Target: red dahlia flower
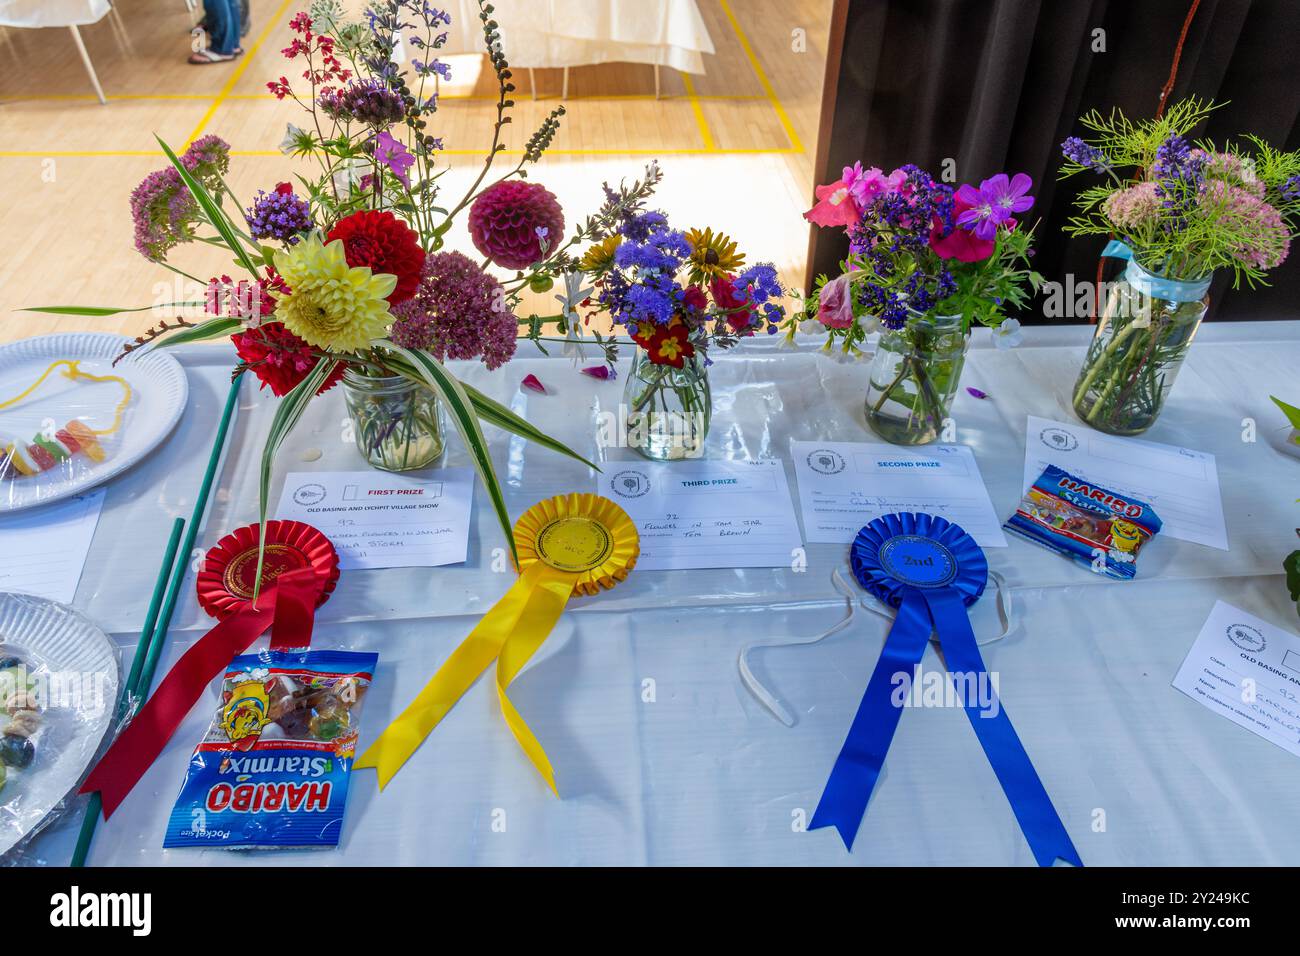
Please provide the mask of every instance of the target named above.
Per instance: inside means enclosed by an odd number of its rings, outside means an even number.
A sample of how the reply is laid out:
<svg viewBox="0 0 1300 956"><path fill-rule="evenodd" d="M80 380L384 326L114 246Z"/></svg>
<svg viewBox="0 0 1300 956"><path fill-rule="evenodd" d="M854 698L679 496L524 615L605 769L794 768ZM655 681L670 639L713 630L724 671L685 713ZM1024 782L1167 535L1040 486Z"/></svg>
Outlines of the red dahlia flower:
<svg viewBox="0 0 1300 956"><path fill-rule="evenodd" d="M300 383L311 371L319 360L312 354L309 345L279 322L269 322L231 336L239 357L261 382L263 387L269 386L276 397L282 397ZM327 391L341 379L345 369L344 363L340 363L322 385L317 394Z"/></svg>
<svg viewBox="0 0 1300 956"><path fill-rule="evenodd" d="M419 284L426 255L414 231L390 212L362 210L354 213L339 221L327 235L327 241L341 240L344 244L346 262L353 267L369 267L375 274L383 273L395 275L398 283L388 298L389 304L396 304L413 296Z"/></svg>
<svg viewBox="0 0 1300 956"><path fill-rule="evenodd" d="M563 241L565 222L563 213L554 194L539 184L516 180L507 180L494 184L478 196L471 207L468 222L473 242L478 251L502 268L520 270L527 268L543 258L543 238L548 251L556 249Z"/></svg>

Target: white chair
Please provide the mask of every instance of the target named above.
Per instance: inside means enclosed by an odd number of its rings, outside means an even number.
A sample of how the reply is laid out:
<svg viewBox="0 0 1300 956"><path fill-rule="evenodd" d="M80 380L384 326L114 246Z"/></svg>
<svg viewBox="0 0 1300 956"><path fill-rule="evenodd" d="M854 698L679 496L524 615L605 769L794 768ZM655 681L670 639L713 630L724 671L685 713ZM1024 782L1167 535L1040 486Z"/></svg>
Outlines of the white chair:
<svg viewBox="0 0 1300 956"><path fill-rule="evenodd" d="M22 28L64 27L69 28L99 102L105 105L106 99L90 58L77 27L98 22L113 11L108 0L0 0L0 26ZM118 20L113 23L115 34L120 37L126 33Z"/></svg>

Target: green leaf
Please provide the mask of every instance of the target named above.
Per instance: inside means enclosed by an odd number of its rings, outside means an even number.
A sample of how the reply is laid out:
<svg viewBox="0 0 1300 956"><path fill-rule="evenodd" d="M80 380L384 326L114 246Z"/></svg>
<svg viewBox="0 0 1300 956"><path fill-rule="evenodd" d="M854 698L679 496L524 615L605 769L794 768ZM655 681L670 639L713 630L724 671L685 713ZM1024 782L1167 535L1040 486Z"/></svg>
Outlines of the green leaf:
<svg viewBox="0 0 1300 956"><path fill-rule="evenodd" d="M193 327L181 329L154 343L154 347L163 348L194 342L205 341L230 335L240 330L242 326L240 319L224 317L210 320Z"/></svg>
<svg viewBox="0 0 1300 956"><path fill-rule="evenodd" d="M1273 396L1269 396L1272 400L1282 411L1294 429L1300 430L1300 408L1288 404Z"/></svg>
<svg viewBox="0 0 1300 956"><path fill-rule="evenodd" d="M225 214L214 200L205 187L180 161L172 150L156 133L155 138L204 213L206 219L221 236L232 251L241 265L254 277L260 276L258 270L233 230Z"/></svg>
<svg viewBox="0 0 1300 956"><path fill-rule="evenodd" d="M339 363L334 360L321 359L299 384L281 399L276 408L267 435L262 455L259 488L259 548L253 598L255 602L259 593L263 566L270 485L275 456L284 440L300 420L309 403Z"/></svg>
<svg viewBox="0 0 1300 956"><path fill-rule="evenodd" d="M206 304L202 301L181 301L138 307L61 306L35 307L27 307L15 311L34 312L61 315L96 316L96 317L109 316L122 313L133 313L147 311L157 308L176 307L201 307Z"/></svg>
<svg viewBox="0 0 1300 956"><path fill-rule="evenodd" d="M388 352L403 361L392 363L392 368L404 377L430 388L442 399L469 453L498 518L516 564L518 559L511 522L500 484L497 478L477 416L463 385L435 358L427 352L402 348L385 339L371 341L374 348Z"/></svg>
<svg viewBox="0 0 1300 956"><path fill-rule="evenodd" d="M475 411L481 419L491 424L571 458L599 472L599 466L581 456L560 441L549 436L505 406L488 397L463 381L461 384L473 405Z"/></svg>
<svg viewBox="0 0 1300 956"><path fill-rule="evenodd" d="M1286 575L1286 584L1292 600L1300 603L1300 549L1288 555L1284 560L1283 565Z"/></svg>

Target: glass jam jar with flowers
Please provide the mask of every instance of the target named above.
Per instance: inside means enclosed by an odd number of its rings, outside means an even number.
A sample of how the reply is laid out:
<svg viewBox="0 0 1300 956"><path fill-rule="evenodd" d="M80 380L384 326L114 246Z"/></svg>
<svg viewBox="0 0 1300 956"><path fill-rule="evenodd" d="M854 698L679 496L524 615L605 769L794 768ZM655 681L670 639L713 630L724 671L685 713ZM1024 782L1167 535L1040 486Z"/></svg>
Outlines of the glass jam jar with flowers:
<svg viewBox="0 0 1300 956"><path fill-rule="evenodd" d="M616 227L589 249L580 264L596 293L586 301L627 333L637 348L626 381L621 411L626 445L650 459L669 460L701 457L713 410L708 373L710 348L727 349L760 331L775 335L785 315L782 300L785 294L772 264L744 265L745 257L730 238L711 229L674 230L661 212L630 209L620 217ZM605 341L607 360L617 355Z"/></svg>
<svg viewBox="0 0 1300 956"><path fill-rule="evenodd" d="M842 360L858 359L867 336L880 327L864 408L867 424L881 437L895 444L916 445L933 442L943 433L963 368L973 324L991 326L998 347L1018 345L1020 322L1007 314L1023 308L1042 280L1029 266L1033 229L1023 228L1017 217L1033 206L1029 176L1000 173L974 185L948 186L913 164L886 174L878 168L863 169L860 163L845 168L840 181L816 188L818 203L804 216L821 227L846 229L851 248L838 277L821 276L800 313L785 323L788 344L794 346L796 331L825 333L824 351Z"/></svg>
<svg viewBox="0 0 1300 956"><path fill-rule="evenodd" d="M1093 173L1104 180L1081 191L1074 202L1079 213L1065 228L1072 235L1104 235L1111 238L1101 255L1125 261L1124 273L1098 290L1096 328L1071 396L1075 412L1087 425L1117 435L1139 435L1156 423L1210 303L1208 292L1216 270L1232 269L1235 288L1266 282L1266 273L1286 260L1300 214L1300 152L1282 152L1255 136L1244 137L1249 146L1197 144L1186 138L1217 106L1192 98L1171 105L1160 119L1133 122L1117 112L1104 116L1093 111L1080 120L1090 137L1070 137L1062 143L1062 177Z"/></svg>

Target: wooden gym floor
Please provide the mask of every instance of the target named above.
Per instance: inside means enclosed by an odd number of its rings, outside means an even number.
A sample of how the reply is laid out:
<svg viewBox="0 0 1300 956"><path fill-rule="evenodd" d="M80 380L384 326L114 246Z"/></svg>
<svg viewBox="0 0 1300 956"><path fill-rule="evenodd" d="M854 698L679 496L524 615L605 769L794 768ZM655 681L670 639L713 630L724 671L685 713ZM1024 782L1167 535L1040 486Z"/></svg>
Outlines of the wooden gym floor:
<svg viewBox="0 0 1300 956"><path fill-rule="evenodd" d="M269 95L264 82L287 71L280 50L289 42L288 20L307 0L252 0L252 27L243 57L232 63L196 67L187 65L189 16L182 0L118 0L119 24L108 18L80 30L110 103L98 104L68 29L0 30L0 230L6 253L0 257L0 342L47 332L86 329L135 333L153 320L148 312L106 319L58 318L13 311L23 306L71 303L129 307L193 297L184 279L141 258L133 249L128 193L148 172L166 165L152 138L155 132L176 149L205 133L216 133L233 145L230 187L247 204L256 190L290 179L297 164L277 151L288 122L304 123L298 106ZM636 177L653 157L666 173L657 204L679 228L711 226L735 236L752 261L774 261L789 284L802 282L808 233L800 214L808 206L831 2L827 0L699 0L717 53L706 57L706 76L689 77L664 68L661 99L655 99L652 67L626 64L573 68L563 127L543 162L529 175L557 193L572 225L600 203L600 182ZM490 138L496 86L483 57L448 57L454 82L443 84L437 131L447 145L446 193L459 196L480 164ZM526 70L518 70L517 106L502 166L560 98L561 70L538 70L535 101ZM174 251L172 263L198 277L231 271L220 251L197 243ZM462 218L449 235L449 247L470 249Z"/></svg>

